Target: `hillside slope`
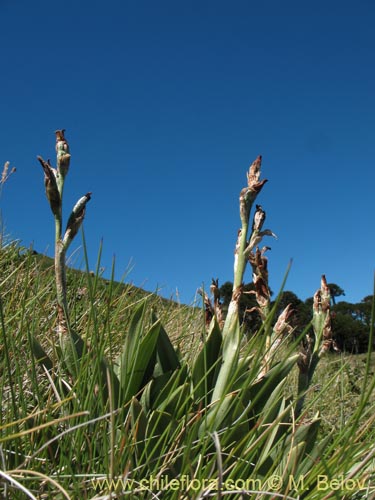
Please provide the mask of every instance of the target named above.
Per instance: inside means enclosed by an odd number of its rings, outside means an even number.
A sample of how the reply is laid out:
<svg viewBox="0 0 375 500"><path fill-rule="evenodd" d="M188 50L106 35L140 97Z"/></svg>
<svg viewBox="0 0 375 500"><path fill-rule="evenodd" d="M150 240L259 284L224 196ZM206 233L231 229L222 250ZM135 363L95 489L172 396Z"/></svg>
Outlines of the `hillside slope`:
<svg viewBox="0 0 375 500"><path fill-rule="evenodd" d="M100 335L106 335L115 352L119 349L135 304L146 299L148 314L152 311L159 317L173 342L183 350L182 345L189 346L199 330L203 320L201 310L166 299L128 283L122 283L104 279L94 272L84 272L67 267L67 284L69 308L73 328L90 342L91 334L94 327ZM0 252L0 289L6 328L10 328L20 333L20 329L25 329L37 336L42 345L54 339L56 327L56 297L54 275L54 262L51 258L23 248L16 243L12 243L3 247Z"/></svg>

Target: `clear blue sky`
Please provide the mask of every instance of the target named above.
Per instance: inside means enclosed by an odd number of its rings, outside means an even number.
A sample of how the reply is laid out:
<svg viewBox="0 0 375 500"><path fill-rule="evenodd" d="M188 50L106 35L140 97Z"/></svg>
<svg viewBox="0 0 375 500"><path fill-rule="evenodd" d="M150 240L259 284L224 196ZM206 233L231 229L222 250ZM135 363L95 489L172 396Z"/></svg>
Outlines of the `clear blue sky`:
<svg viewBox="0 0 375 500"><path fill-rule="evenodd" d="M167 298L178 289L182 302L192 302L197 287L210 285L211 277L218 277L221 283L232 279L233 253L239 222L238 195L246 180L246 169L259 153L263 155L263 177L269 179L257 201L268 212L265 226L277 233L278 241L264 241L272 247L269 257L271 289L278 291L290 258L293 264L286 287L303 299L314 294L322 273L346 290L346 299L355 302L372 293L375 258L374 190L375 186L375 5L373 1L284 1L161 0L55 1L0 0L1 79L0 84L0 164L8 160L18 169L2 193L1 206L7 232L25 246L32 244L37 251L53 255L53 221L44 193L42 170L36 159L37 154L55 161L54 130L65 127L73 156L65 193L65 218L80 195L93 191L84 226L89 249L90 265L94 269L101 238L103 242L102 264L108 277L114 254L116 258L116 278L121 277L131 261L133 268L126 279L153 291L158 285ZM72 249L76 266L82 265L81 236ZM245 280L252 280L249 268Z"/></svg>

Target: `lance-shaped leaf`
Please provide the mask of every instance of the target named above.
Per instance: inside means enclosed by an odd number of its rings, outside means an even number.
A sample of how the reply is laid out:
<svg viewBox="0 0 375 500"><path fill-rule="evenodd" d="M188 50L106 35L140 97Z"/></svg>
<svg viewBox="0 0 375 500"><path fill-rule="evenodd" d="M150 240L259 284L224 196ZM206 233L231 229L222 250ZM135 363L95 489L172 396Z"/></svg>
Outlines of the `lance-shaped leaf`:
<svg viewBox="0 0 375 500"><path fill-rule="evenodd" d="M217 320L214 316L210 325L210 330L201 350L196 358L192 368L192 379L194 387L194 394L197 401L210 397L218 375L218 370L221 364L221 359L220 354L222 343L222 337L220 328Z"/></svg>
<svg viewBox="0 0 375 500"><path fill-rule="evenodd" d="M44 161L42 157L38 156L37 158L41 164L44 171L44 179L46 194L48 200L52 211L55 216L58 215L61 209L61 198L57 184L56 177L56 170L51 166L49 162Z"/></svg>
<svg viewBox="0 0 375 500"><path fill-rule="evenodd" d="M88 193L80 198L74 207L69 218L63 240L63 244L65 249L66 250L77 233L83 221L85 215L85 211L87 202L91 199L91 192Z"/></svg>
<svg viewBox="0 0 375 500"><path fill-rule="evenodd" d="M155 367L155 371L157 368L160 370L158 374L169 373L174 371L180 368L180 361L178 356L162 324L160 324L159 334L156 347L157 351L157 367ZM152 317L153 324L159 320L153 312ZM158 375L154 371L154 376Z"/></svg>
<svg viewBox="0 0 375 500"><path fill-rule="evenodd" d="M39 342L36 338L37 337L32 336L31 339L31 348L34 356L37 363L44 367L50 372L53 368L53 363L49 356L48 356Z"/></svg>

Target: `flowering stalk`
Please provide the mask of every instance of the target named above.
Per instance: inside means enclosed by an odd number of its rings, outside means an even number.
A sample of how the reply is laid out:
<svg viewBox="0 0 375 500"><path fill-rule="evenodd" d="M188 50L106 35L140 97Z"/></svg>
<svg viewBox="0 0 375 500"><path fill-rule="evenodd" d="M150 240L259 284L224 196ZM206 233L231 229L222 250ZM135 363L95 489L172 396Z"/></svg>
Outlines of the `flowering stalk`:
<svg viewBox="0 0 375 500"><path fill-rule="evenodd" d="M313 334L308 334L301 348L298 363L299 370L298 389L299 398L297 403L296 412L298 417L302 410L306 391L310 385L315 370L320 358L331 349L333 343L330 312L330 291L325 276L322 275L320 289L314 294L312 323L313 329Z"/></svg>
<svg viewBox="0 0 375 500"><path fill-rule="evenodd" d="M210 287L210 291L213 298L213 306L210 299L206 293L202 288L198 289L198 294L202 296L203 300L205 315L205 322L206 330L209 332L212 318L215 317L221 330L224 325L224 318L222 304L220 300L220 294L219 283L218 279L212 278L212 282Z"/></svg>
<svg viewBox="0 0 375 500"><path fill-rule="evenodd" d="M265 179L260 181L261 165L262 156L258 156L256 160L252 164L247 175L248 186L242 189L240 193L240 216L242 226L238 234L238 237L235 254L234 269L234 278L233 291L242 285L246 264L247 262L245 252L248 246L247 236L248 232L250 214L253 203L264 184L268 181Z"/></svg>
<svg viewBox="0 0 375 500"><path fill-rule="evenodd" d="M52 167L49 160L46 162L42 157L38 156L38 159L44 171L44 179L46 194L52 212L55 220L55 276L57 299L57 322L59 337L63 347L68 343L71 344L71 337L69 317L67 302L66 269L66 252L73 239L77 233L82 223L85 213L86 204L90 199L92 193L88 193L79 200L74 207L68 221L64 236L62 233L62 199L65 179L69 169L71 156L69 150L69 146L64 134L65 130L56 130L56 139L57 169Z"/></svg>
<svg viewBox="0 0 375 500"><path fill-rule="evenodd" d="M250 252L261 240L263 236L273 234L269 230L261 231L264 219L258 209L255 217L250 238L248 241L249 223L250 215L253 204L260 191L267 180L260 180L261 168L261 156L259 156L251 165L247 174L247 186L241 190L239 199L240 209L241 229L239 230L235 249L234 270L234 280L231 300L228 309L227 315L222 332L223 345L222 350L222 363L212 397L212 401L220 399L225 395L228 388L228 383L238 364L241 341L239 322L239 302L243 292L243 279Z"/></svg>

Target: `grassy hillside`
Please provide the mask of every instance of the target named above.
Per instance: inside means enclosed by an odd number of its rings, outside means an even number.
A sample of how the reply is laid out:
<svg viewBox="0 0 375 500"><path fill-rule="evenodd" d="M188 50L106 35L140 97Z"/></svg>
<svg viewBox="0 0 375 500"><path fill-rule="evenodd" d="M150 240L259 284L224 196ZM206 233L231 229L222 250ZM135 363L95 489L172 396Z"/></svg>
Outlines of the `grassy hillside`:
<svg viewBox="0 0 375 500"><path fill-rule="evenodd" d="M97 272L82 272L66 268L65 255L82 222L90 193L79 198L62 233L62 189L71 159L63 131L56 131L58 169L39 157L44 172L46 192L56 227L55 262L9 243L0 250L0 402L0 493L4 499L106 500L129 497L133 500L201 500L209 498L243 500L263 500L278 498L289 500L364 500L375 496L375 432L374 369L371 348L364 358L332 354L331 294L324 275L312 301L312 321L296 336L289 320L292 313L290 304L278 312L278 299L273 304L268 283L266 247L258 248L263 237L274 234L262 228L266 213L258 204L251 224L250 215L257 196L266 181L260 179L261 156L254 161L247 174L247 185L240 191L240 214L242 227L237 236L232 294L225 315L219 298L218 283L211 283L212 301L204 297L205 315L198 309L174 303L127 284L102 279ZM244 270L251 265L259 328L248 338L240 328L240 301L243 291ZM373 331L368 336L372 346Z"/></svg>
<svg viewBox="0 0 375 500"><path fill-rule="evenodd" d="M238 413L234 427L223 427L206 442L200 429L204 421L200 419L203 399L196 407L188 395L190 365L194 368L204 332L202 312L153 295L131 285L106 281L94 274L68 269L67 276L69 304L73 327L87 342L96 357L104 354L109 359L115 359L130 332L134 331L131 320L140 304L145 303L145 323L150 326L152 309L161 317L176 349L181 352L178 372L170 372L156 391L150 385L139 401L135 399L111 415L111 403L99 402L98 397L105 395L94 380L91 384L93 357L81 366L81 373L76 382L61 364L61 355L56 328L56 297L52 259L26 251L11 243L0 251L0 277L2 336L0 372L1 376L0 395L2 402L0 432L3 482L0 486L2 497L12 499L110 499L114 498L155 499L191 499L216 498L219 479L231 490L222 496L239 500L277 498L274 494L282 491L291 500L329 498L328 482L351 476L354 465L364 463L352 484L349 479L332 496L341 499L371 498L371 466L365 461L374 439L374 401L372 386L364 399L363 382L367 369L368 385L373 386L374 358L369 364L366 356L327 355L319 364L306 398L305 415L297 427L315 425L317 412L321 414L319 427L314 430L311 444L305 437L309 452L300 468L296 457L290 456L292 443L275 438L282 428L287 400L295 398L298 382L298 370L296 366L291 370L286 384L279 385L280 378L276 370L271 392L255 378L252 382L261 396L259 431L254 427L247 452L242 443L248 432ZM326 443L325 460L309 460L312 442ZM54 366L38 365L33 339L38 340ZM171 403L160 401L161 407L157 406L158 397L172 382ZM283 464L283 456L296 465L287 468L287 482L277 464ZM262 344L257 338L249 351L244 347L244 356L258 352ZM278 356L287 359L295 348L285 345ZM259 461L260 469L241 465L241 458L247 462ZM154 484L145 489L142 484L154 477ZM208 341L209 353L217 348L212 341ZM148 414L143 414L140 405L150 408ZM252 365L262 367L262 357ZM148 439L156 441L151 447L147 445ZM202 451L207 455L203 461L199 458ZM267 457L276 456L274 464ZM272 486L271 479L280 482Z"/></svg>
<svg viewBox="0 0 375 500"><path fill-rule="evenodd" d="M149 313L154 312L162 321L177 346L191 345L196 337L202 322L202 310L181 304L144 290L131 284L104 279L99 276L99 271L84 272L67 267L67 284L69 308L71 313L72 326L90 342L93 325L99 329L99 334L111 338L112 347L115 351L119 350L134 308L139 303L146 300ZM5 318L12 318L12 322L6 320L6 325L13 329L18 316L15 312L21 303L23 306L23 321L38 337L43 344L53 341L56 324L56 296L54 274L54 262L51 258L23 248L15 244L9 244L0 251L0 281Z"/></svg>

